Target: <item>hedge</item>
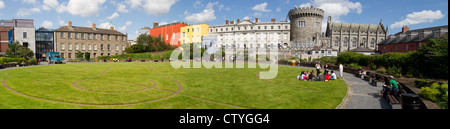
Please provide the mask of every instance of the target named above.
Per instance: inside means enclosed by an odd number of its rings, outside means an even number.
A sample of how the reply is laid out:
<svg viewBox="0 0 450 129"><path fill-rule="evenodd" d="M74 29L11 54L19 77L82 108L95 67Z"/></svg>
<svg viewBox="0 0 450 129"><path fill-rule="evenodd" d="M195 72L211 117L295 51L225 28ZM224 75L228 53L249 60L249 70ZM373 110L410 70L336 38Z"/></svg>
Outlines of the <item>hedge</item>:
<svg viewBox="0 0 450 129"><path fill-rule="evenodd" d="M0 64L8 63L13 62L17 62L28 61L24 58L16 58L4 57L0 57Z"/></svg>
<svg viewBox="0 0 450 129"><path fill-rule="evenodd" d="M105 60L117 59L124 60L128 59L129 56L131 59L146 60L164 59L169 59L171 55L172 51L173 50L170 50L163 53L162 56L160 54L156 54L152 55L151 53L134 53L118 55L110 56L100 56L96 59L101 60L107 59Z"/></svg>

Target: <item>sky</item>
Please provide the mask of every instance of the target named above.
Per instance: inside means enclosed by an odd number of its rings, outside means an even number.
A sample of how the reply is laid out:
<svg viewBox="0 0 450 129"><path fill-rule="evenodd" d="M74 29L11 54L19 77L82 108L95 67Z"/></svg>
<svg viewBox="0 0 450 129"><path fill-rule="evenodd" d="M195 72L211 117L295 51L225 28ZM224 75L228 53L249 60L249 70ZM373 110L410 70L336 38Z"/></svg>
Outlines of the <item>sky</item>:
<svg viewBox="0 0 450 129"><path fill-rule="evenodd" d="M408 25L410 30L437 26L448 25L448 0L334 0L0 0L0 20L21 19L34 19L36 29L43 27L54 29L67 25L67 21L73 21L73 26L90 27L93 22L100 28L108 28L113 25L119 32L128 33L129 39L135 39L137 36L137 30L143 27L153 27L154 21L164 24L181 21L191 24L198 24L221 25L225 24L225 20L249 19L253 22L257 16L260 22L269 22L273 17L278 21L285 21L289 10L295 7L308 7L312 6L325 10L325 16L322 24L324 32L326 28L326 20L328 16L332 16L332 21L337 22L361 24L379 24L381 19L385 26L389 26L389 33L394 34L401 31L402 26Z"/></svg>

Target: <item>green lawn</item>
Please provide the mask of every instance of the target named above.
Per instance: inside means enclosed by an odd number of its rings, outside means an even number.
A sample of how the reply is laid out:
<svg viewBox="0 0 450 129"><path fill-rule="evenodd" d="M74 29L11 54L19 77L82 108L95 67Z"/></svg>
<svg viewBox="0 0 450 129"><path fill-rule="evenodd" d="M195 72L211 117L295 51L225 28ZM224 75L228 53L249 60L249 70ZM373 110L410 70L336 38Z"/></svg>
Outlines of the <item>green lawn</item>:
<svg viewBox="0 0 450 129"><path fill-rule="evenodd" d="M345 96L347 88L345 82L341 80L328 82L309 82L296 80L296 76L305 69L282 66L278 67L278 76L271 80L260 80L257 75L261 71L268 71L268 69L235 68L231 69L217 68L210 69L202 68L198 69L190 68L173 69L169 63L88 63L86 64L75 64L55 65L13 69L0 71L0 78L3 83L0 89L0 109L111 109L230 109L239 109L243 108L260 109L333 109L337 107Z"/></svg>

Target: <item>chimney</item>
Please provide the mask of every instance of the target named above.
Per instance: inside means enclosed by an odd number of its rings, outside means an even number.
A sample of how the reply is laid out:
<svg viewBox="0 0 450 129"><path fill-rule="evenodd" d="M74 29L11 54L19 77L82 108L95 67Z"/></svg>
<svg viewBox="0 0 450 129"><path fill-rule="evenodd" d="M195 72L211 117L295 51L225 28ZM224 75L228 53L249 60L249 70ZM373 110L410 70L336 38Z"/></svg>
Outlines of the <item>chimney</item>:
<svg viewBox="0 0 450 129"><path fill-rule="evenodd" d="M115 29L112 25L111 27L110 25L109 30L115 30Z"/></svg>
<svg viewBox="0 0 450 129"><path fill-rule="evenodd" d="M260 19L256 18L255 19L255 23L256 23L260 22L258 20Z"/></svg>
<svg viewBox="0 0 450 129"><path fill-rule="evenodd" d="M72 28L72 22L70 21L68 21L68 25L66 25L70 28Z"/></svg>
<svg viewBox="0 0 450 129"><path fill-rule="evenodd" d="M226 20L226 25L228 25L229 24L229 20Z"/></svg>
<svg viewBox="0 0 450 129"><path fill-rule="evenodd" d="M230 24L233 25L234 23L234 21L230 21Z"/></svg>
<svg viewBox="0 0 450 129"><path fill-rule="evenodd" d="M237 23L235 24L239 24L240 23L240 19L237 19Z"/></svg>
<svg viewBox="0 0 450 129"><path fill-rule="evenodd" d="M96 24L94 23L92 23L92 29L95 30L96 30Z"/></svg>
<svg viewBox="0 0 450 129"><path fill-rule="evenodd" d="M403 26L402 31L402 33L404 33L410 30L408 26Z"/></svg>
<svg viewBox="0 0 450 129"><path fill-rule="evenodd" d="M277 21L273 18L272 17L271 22L275 22Z"/></svg>
<svg viewBox="0 0 450 129"><path fill-rule="evenodd" d="M155 28L159 26L159 23L158 22L154 22L153 24L153 28Z"/></svg>

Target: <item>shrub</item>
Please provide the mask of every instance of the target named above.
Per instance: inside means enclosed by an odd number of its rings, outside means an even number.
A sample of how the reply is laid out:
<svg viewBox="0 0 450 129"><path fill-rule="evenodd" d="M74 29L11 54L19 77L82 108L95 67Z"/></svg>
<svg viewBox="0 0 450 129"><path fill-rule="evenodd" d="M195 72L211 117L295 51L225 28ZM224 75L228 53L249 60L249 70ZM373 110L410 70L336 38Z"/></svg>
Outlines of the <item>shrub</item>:
<svg viewBox="0 0 450 129"><path fill-rule="evenodd" d="M360 66L356 63L351 63L349 66L350 68L361 69L364 67Z"/></svg>
<svg viewBox="0 0 450 129"><path fill-rule="evenodd" d="M386 69L384 68L379 69L375 70L379 73L386 73Z"/></svg>
<svg viewBox="0 0 450 129"><path fill-rule="evenodd" d="M426 99L428 99L435 102L438 100L440 93L438 89L434 89L429 87L422 87L421 90L420 95Z"/></svg>
<svg viewBox="0 0 450 129"><path fill-rule="evenodd" d="M26 62L31 63L37 63L37 59L33 58L31 59L30 59Z"/></svg>
<svg viewBox="0 0 450 129"><path fill-rule="evenodd" d="M18 58L4 57L0 57L0 64L8 63L13 62L17 62L28 61L24 58Z"/></svg>
<svg viewBox="0 0 450 129"><path fill-rule="evenodd" d="M418 88L429 86L431 86L433 82L420 79L418 80L416 80L415 83Z"/></svg>

